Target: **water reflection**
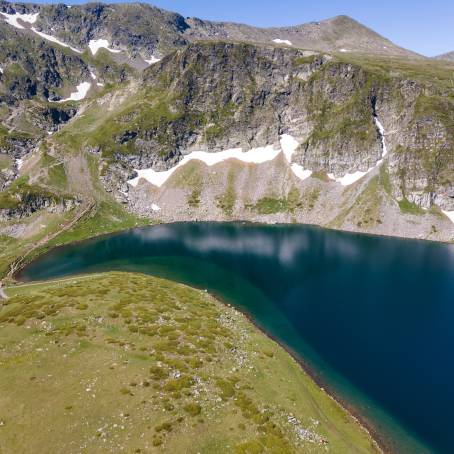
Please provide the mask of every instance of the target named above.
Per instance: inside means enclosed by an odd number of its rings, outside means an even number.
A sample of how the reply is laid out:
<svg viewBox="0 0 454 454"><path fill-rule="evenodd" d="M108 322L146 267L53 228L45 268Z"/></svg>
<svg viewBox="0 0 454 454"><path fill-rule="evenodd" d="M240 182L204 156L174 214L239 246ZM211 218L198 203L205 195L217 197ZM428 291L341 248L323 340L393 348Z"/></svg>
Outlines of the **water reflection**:
<svg viewBox="0 0 454 454"><path fill-rule="evenodd" d="M450 245L358 235L299 226L264 226L233 224L186 223L143 228L55 250L28 267L22 277L26 279L39 279L75 273L116 269L146 272L209 289L250 313L259 324L310 362L324 379L348 399L360 407L398 441L399 452L422 452L421 445L411 444L409 432L414 433L437 452L450 452L454 439L451 423L454 419L454 329L454 245Z"/></svg>

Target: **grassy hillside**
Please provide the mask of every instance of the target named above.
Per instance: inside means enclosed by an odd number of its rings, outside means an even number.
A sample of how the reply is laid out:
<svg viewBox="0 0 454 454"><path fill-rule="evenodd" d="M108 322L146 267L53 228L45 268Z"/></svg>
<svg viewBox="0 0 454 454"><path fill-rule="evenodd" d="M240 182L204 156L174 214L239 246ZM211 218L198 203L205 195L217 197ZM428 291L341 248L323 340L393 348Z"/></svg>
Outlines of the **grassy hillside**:
<svg viewBox="0 0 454 454"><path fill-rule="evenodd" d="M135 274L110 273L71 278L53 283L21 285L7 289L9 298L0 304L0 453L5 454L23 452L34 453L85 452L258 453L327 452L377 452L370 438L345 411L316 386L285 351L261 333L243 316L231 308L223 305L206 293L164 280Z"/></svg>

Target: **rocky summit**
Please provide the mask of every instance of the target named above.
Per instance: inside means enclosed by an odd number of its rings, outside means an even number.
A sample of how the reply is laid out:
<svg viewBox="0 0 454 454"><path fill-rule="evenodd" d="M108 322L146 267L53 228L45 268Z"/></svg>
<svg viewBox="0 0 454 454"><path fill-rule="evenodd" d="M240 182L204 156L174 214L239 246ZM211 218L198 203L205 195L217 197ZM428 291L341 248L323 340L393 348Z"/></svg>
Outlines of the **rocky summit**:
<svg viewBox="0 0 454 454"><path fill-rule="evenodd" d="M137 225L178 220L243 220L268 223L308 223L346 230L445 241L454 240L454 64L448 57L430 59L401 48L347 16L283 28L259 28L246 25L189 18L145 4L44 5L0 2L0 236L3 246L0 257L3 274L16 268L18 258L30 258L47 247Z"/></svg>

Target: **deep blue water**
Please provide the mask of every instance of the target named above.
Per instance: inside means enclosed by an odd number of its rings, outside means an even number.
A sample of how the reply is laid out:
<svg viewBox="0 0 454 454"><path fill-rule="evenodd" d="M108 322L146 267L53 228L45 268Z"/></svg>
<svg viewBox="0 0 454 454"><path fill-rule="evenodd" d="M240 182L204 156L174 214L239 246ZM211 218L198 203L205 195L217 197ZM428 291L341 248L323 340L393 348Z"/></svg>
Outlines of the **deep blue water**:
<svg viewBox="0 0 454 454"><path fill-rule="evenodd" d="M27 267L20 277L25 280L45 279L72 274L114 269L139 271L172 279L207 289L251 315L255 322L305 360L320 380L363 414L400 453L438 452L453 453L454 447L454 245L360 235L303 226L261 226L237 224L183 223L142 228L54 250Z"/></svg>

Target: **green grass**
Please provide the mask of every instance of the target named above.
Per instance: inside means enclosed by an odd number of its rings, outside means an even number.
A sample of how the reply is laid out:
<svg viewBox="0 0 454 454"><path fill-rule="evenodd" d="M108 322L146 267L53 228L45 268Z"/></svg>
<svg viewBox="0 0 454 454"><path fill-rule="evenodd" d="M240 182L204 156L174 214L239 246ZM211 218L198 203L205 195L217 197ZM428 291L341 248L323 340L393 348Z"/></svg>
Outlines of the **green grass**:
<svg viewBox="0 0 454 454"><path fill-rule="evenodd" d="M414 203L409 201L409 200L405 198L397 202L402 213L406 214L417 215L424 215L425 211L420 207Z"/></svg>
<svg viewBox="0 0 454 454"><path fill-rule="evenodd" d="M320 59L320 54L315 54L313 55L312 55L304 57L298 57L293 60L293 66L296 67L307 64L311 64Z"/></svg>
<svg viewBox="0 0 454 454"><path fill-rule="evenodd" d="M0 209L16 208L25 202L22 201L37 198L47 199L54 202L61 202L64 196L55 193L47 188L43 187L38 184L28 184L28 176L22 176L14 181L5 191L0 192ZM65 196L69 198L70 194Z"/></svg>
<svg viewBox="0 0 454 454"><path fill-rule="evenodd" d="M452 89L452 73L454 69L454 64L441 61L422 59L411 59L395 57L388 57L372 56L353 54L344 55L339 54L335 56L337 60L346 63L353 63L372 73L385 80L401 77L408 78L426 84L439 86L441 88L448 88Z"/></svg>
<svg viewBox="0 0 454 454"><path fill-rule="evenodd" d="M304 204L298 189L294 187L288 193L287 197L282 198L278 198L270 196L267 196L260 199L253 205L248 207L264 215L280 213L293 213L297 210L303 208Z"/></svg>
<svg viewBox="0 0 454 454"><path fill-rule="evenodd" d="M223 211L226 216L232 216L233 211L236 201L237 195L236 197L235 184L235 174L234 170L230 170L227 176L227 184L226 189L224 193L217 197L216 201L217 207Z"/></svg>
<svg viewBox="0 0 454 454"><path fill-rule="evenodd" d="M118 204L114 202L110 203L107 201L99 201L95 209L91 215L82 219L75 227L60 234L48 243L48 247L65 244L72 242L90 238L98 235L127 229L148 224L146 220L129 213Z"/></svg>
<svg viewBox="0 0 454 454"><path fill-rule="evenodd" d="M0 443L4 454L20 452L62 452L73 446L85 446L86 452L155 452L153 447L159 446L159 452L179 453L308 452L359 453L378 452L369 437L345 411L319 388L281 347L260 332L241 314L217 301L207 293L168 281L136 274L107 273L75 277L47 283L28 284L7 288L8 298L0 308ZM300 429L308 430L307 440L297 436ZM295 425L289 423L290 414L297 419Z"/></svg>
<svg viewBox="0 0 454 454"><path fill-rule="evenodd" d="M382 175L371 178L367 184L357 197L352 205L345 206L340 212L328 225L329 227L340 228L347 222L353 223L356 227L367 231L368 229L373 228L382 223L380 209L382 205L383 199L387 194L381 183ZM351 190L350 188L346 188L345 191Z"/></svg>
<svg viewBox="0 0 454 454"><path fill-rule="evenodd" d="M203 179L200 167L197 162L191 161L186 164L186 165L179 169L177 171L171 181L171 185L174 187L181 187L189 190L187 202L191 208L197 208L200 203L201 194L203 187Z"/></svg>

